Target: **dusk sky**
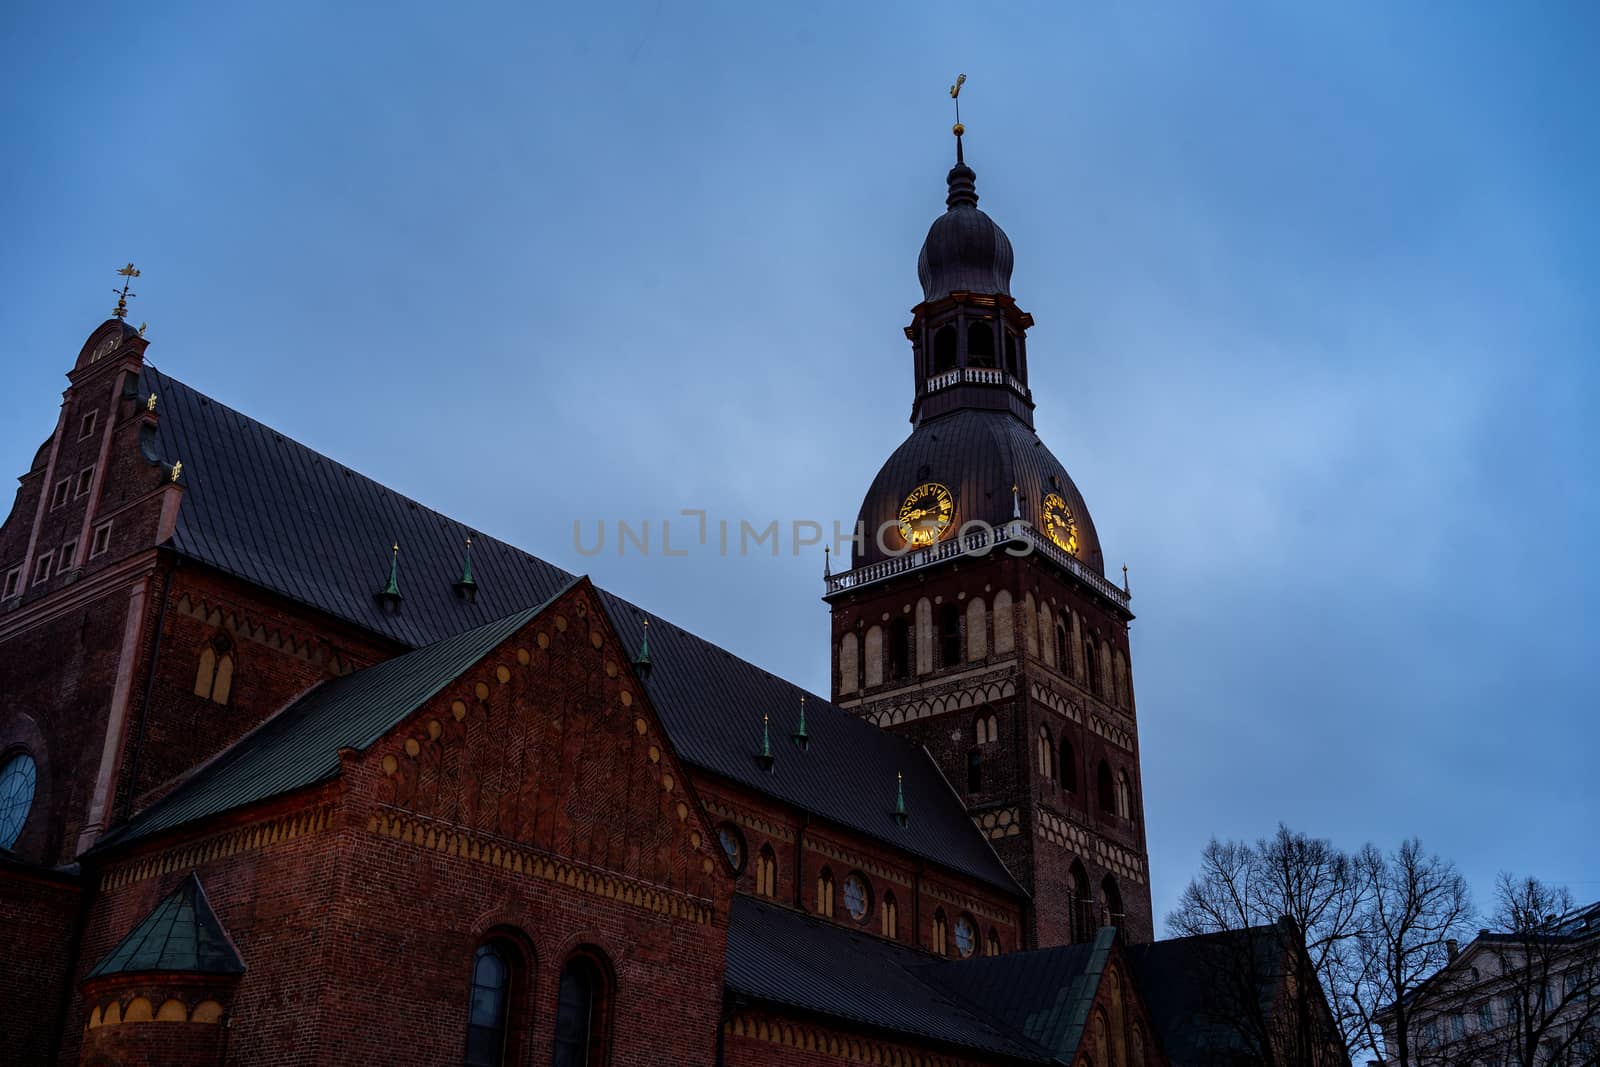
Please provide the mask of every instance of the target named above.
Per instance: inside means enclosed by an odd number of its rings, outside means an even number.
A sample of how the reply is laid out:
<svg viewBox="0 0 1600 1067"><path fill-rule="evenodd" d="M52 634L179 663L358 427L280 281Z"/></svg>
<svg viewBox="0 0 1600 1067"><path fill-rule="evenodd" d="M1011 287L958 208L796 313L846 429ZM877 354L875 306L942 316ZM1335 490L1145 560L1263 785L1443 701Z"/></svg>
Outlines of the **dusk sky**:
<svg viewBox="0 0 1600 1067"><path fill-rule="evenodd" d="M1 312L9 399L0 466L20 475L52 428L66 369L112 305L116 266L139 265L130 322L146 322L155 366L409 496L577 572L781 675L826 693L829 663L820 548L731 559L695 545L686 558L578 554L572 528L708 512L711 519L851 524L873 474L910 429L910 322L918 244L943 205L955 74L982 207L1009 232L1017 256L1011 291L1037 320L1028 347L1039 431L1083 490L1113 573L1129 564L1144 795L1158 927L1212 836L1256 838L1282 821L1350 847L1417 836L1460 864L1484 906L1497 871L1532 874L1600 899L1597 653L1600 349L1600 6L1592 4L645 4L633 5L200 5L34 5L4 20Z"/></svg>

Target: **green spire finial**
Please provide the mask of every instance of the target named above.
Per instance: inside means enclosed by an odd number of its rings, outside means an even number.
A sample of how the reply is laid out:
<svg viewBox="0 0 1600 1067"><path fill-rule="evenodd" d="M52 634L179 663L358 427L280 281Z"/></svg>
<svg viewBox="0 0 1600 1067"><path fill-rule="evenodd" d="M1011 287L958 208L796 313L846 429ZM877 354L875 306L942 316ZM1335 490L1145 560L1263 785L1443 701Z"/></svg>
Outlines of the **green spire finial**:
<svg viewBox="0 0 1600 1067"><path fill-rule="evenodd" d="M756 757L758 763L766 770L770 771L776 760L771 748L769 726L769 716L763 712L762 723L762 737L760 750Z"/></svg>
<svg viewBox="0 0 1600 1067"><path fill-rule="evenodd" d="M809 740L805 715L805 696L802 692L800 699L799 717L796 729L790 739L803 751L808 750Z"/></svg>
<svg viewBox="0 0 1600 1067"><path fill-rule="evenodd" d="M897 791L894 815L896 822L903 827L907 825L909 818L905 803L903 787L903 774L897 770Z"/></svg>
<svg viewBox="0 0 1600 1067"><path fill-rule="evenodd" d="M403 598L398 585L398 557L399 547L396 542L392 547L391 567L386 585L376 595L386 608L392 611L397 611L400 603Z"/></svg>
<svg viewBox="0 0 1600 1067"><path fill-rule="evenodd" d="M651 662L648 644L648 618L642 619L643 635L638 653L634 659L633 664L641 677L648 676L651 666Z"/></svg>
<svg viewBox="0 0 1600 1067"><path fill-rule="evenodd" d="M472 537L470 533L466 538L462 573L453 587L458 597L471 602L475 601L476 583L472 573L471 559Z"/></svg>

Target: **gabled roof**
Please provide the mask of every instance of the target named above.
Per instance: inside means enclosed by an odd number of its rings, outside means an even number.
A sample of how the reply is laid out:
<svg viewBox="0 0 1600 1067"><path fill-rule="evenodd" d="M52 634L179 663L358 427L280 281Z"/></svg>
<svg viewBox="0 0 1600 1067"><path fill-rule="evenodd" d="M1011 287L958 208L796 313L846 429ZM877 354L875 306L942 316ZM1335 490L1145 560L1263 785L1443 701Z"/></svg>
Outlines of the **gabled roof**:
<svg viewBox="0 0 1600 1067"><path fill-rule="evenodd" d="M1051 1063L1052 1054L1024 1037L985 1020L982 1012L927 980L929 970L965 965L938 962L921 952L742 895L733 899L727 936L725 984L730 993L757 1001L875 1029L931 1040L1025 1062Z"/></svg>
<svg viewBox="0 0 1600 1067"><path fill-rule="evenodd" d="M330 779L338 773L340 748L366 749L541 612L543 603L318 686L239 741L165 797L104 839L106 844L121 844L166 829Z"/></svg>
<svg viewBox="0 0 1600 1067"><path fill-rule="evenodd" d="M1174 1067L1227 1062L1227 1054L1243 1051L1246 1043L1238 1027L1249 1002L1240 1002L1244 992L1236 985L1229 989L1228 975L1256 981L1257 1006L1264 1016L1271 1013L1284 963L1285 937L1279 926L1267 925L1128 946L1127 950L1136 982L1167 1055Z"/></svg>
<svg viewBox="0 0 1600 1067"><path fill-rule="evenodd" d="M152 448L167 461L182 460L185 494L169 547L185 556L417 650L432 646L546 602L575 578L560 568L490 536L471 534L475 600L455 595L468 527L402 496L145 365L139 392L157 394L160 418ZM645 684L670 739L688 763L1012 893L1022 893L927 753L694 635L651 617L651 670ZM190 807L164 803L161 820L140 818L141 834L217 811L218 796L244 804L332 776L342 733L331 726L338 718L299 703L344 700L345 686L360 690L366 670L319 688L257 731L169 799L190 796ZM642 637L641 610L619 597L600 591L608 614L624 641L635 649ZM375 595L389 575L391 543L400 544L398 583L403 599L399 613L384 612ZM770 714L779 757L770 775L754 761L762 712ZM786 743L804 694L812 743L804 754ZM894 772L903 771L910 822L902 829L892 817ZM218 792L205 804L197 800L202 777ZM220 766L246 760L243 765L219 782Z"/></svg>
<svg viewBox="0 0 1600 1067"><path fill-rule="evenodd" d="M179 886L165 898L85 976L90 979L119 974L159 972L223 975L241 975L247 968L209 903L197 875L192 871Z"/></svg>

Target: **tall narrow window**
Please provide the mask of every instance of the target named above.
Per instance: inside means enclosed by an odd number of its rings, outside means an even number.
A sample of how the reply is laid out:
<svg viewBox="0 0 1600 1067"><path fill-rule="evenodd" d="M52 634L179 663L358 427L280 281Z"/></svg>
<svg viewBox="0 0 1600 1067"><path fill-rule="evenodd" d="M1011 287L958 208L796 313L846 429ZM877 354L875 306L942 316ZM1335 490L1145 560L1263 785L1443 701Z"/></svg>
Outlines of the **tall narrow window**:
<svg viewBox="0 0 1600 1067"><path fill-rule="evenodd" d="M1066 791L1074 793L1077 791L1077 762L1074 749L1069 739L1065 738L1061 741L1058 777L1063 787Z"/></svg>
<svg viewBox="0 0 1600 1067"><path fill-rule="evenodd" d="M987 936L985 950L986 955L993 957L1001 954L1001 948L1000 939L997 930L991 927Z"/></svg>
<svg viewBox="0 0 1600 1067"><path fill-rule="evenodd" d="M1070 677L1075 674L1068 636L1068 630L1065 619L1065 613L1057 618L1055 629L1055 638L1057 661L1061 673Z"/></svg>
<svg viewBox="0 0 1600 1067"><path fill-rule="evenodd" d="M1041 725L1038 730L1037 746L1037 759L1040 776L1047 780L1053 778L1053 742L1049 731L1046 726Z"/></svg>
<svg viewBox="0 0 1600 1067"><path fill-rule="evenodd" d="M770 845L763 845L757 857L755 870L756 894L773 899L776 895L776 862L775 855Z"/></svg>
<svg viewBox="0 0 1600 1067"><path fill-rule="evenodd" d="M90 467L79 472L74 493L74 497L82 497L88 493L92 485L94 469Z"/></svg>
<svg viewBox="0 0 1600 1067"><path fill-rule="evenodd" d="M1070 871L1071 891L1070 902L1072 931L1074 943L1085 943L1093 938L1096 925L1093 900L1091 894L1088 876L1080 861L1074 860Z"/></svg>
<svg viewBox="0 0 1600 1067"><path fill-rule="evenodd" d="M1117 814L1115 792L1111 770L1105 761L1101 760L1098 765L1096 774L1097 800L1101 811L1107 814Z"/></svg>
<svg viewBox="0 0 1600 1067"><path fill-rule="evenodd" d="M830 870L825 867L818 876L816 890L816 912L821 915L830 918L834 917L834 880Z"/></svg>
<svg viewBox="0 0 1600 1067"><path fill-rule="evenodd" d="M51 553L47 552L39 556L36 562L33 577L33 583L38 584L45 581L51 575L51 565L53 557Z"/></svg>
<svg viewBox="0 0 1600 1067"><path fill-rule="evenodd" d="M57 573L64 573L72 568L77 557L78 545L76 539L63 544L58 555Z"/></svg>
<svg viewBox="0 0 1600 1067"><path fill-rule="evenodd" d="M962 661L962 611L955 603L946 603L940 606L938 617L938 641L940 665L947 668L959 665Z"/></svg>
<svg viewBox="0 0 1600 1067"><path fill-rule="evenodd" d="M1085 662L1084 667L1092 693L1098 697L1104 697L1104 687L1098 652L1097 644L1092 637L1086 637L1083 645Z"/></svg>
<svg viewBox="0 0 1600 1067"><path fill-rule="evenodd" d="M231 642L227 635L218 633L210 644L201 651L194 688L195 695L206 698L216 703L226 705L230 697L234 662L231 652Z"/></svg>
<svg viewBox="0 0 1600 1067"><path fill-rule="evenodd" d="M1103 881L1101 889L1102 897L1102 912L1105 925L1117 926L1121 924L1125 917L1123 902L1119 889L1113 877L1108 874Z"/></svg>
<svg viewBox="0 0 1600 1067"><path fill-rule="evenodd" d="M969 750L967 756L967 789L969 793L977 793L982 791L982 758L980 752L976 748Z"/></svg>
<svg viewBox="0 0 1600 1067"><path fill-rule="evenodd" d="M978 320L969 324L967 331L967 365L974 367L991 368L995 366L995 347L993 322L989 320Z"/></svg>
<svg viewBox="0 0 1600 1067"><path fill-rule="evenodd" d="M83 416L80 425L79 440L83 439L92 435L95 429L97 420L97 411L90 411Z"/></svg>
<svg viewBox="0 0 1600 1067"><path fill-rule="evenodd" d="M930 948L935 954L943 956L948 954L948 924L943 909L936 911L933 920L931 942Z"/></svg>
<svg viewBox="0 0 1600 1067"><path fill-rule="evenodd" d="M911 631L909 621L903 617L894 620L890 625L889 658L889 678L894 681L904 680L910 676L911 652Z"/></svg>
<svg viewBox="0 0 1600 1067"><path fill-rule="evenodd" d="M605 1036L608 1020L608 979L598 960L586 952L574 956L563 969L559 984L553 1067L602 1067L605 1061Z"/></svg>
<svg viewBox="0 0 1600 1067"><path fill-rule="evenodd" d="M1004 355L1006 372L1014 377L1019 375L1019 369L1017 357L1017 344L1015 335L1008 330L1005 334L1004 341Z"/></svg>
<svg viewBox="0 0 1600 1067"><path fill-rule="evenodd" d="M91 545L90 558L97 556L107 551L109 547L109 540L111 529L111 522L105 522L94 528Z"/></svg>
<svg viewBox="0 0 1600 1067"><path fill-rule="evenodd" d="M5 574L3 588L3 598L9 598L17 594L20 588L21 568L17 567L10 570Z"/></svg>
<svg viewBox="0 0 1600 1067"><path fill-rule="evenodd" d="M1132 820L1132 796L1131 783L1125 770L1117 772L1115 797L1117 814L1123 818Z"/></svg>
<svg viewBox="0 0 1600 1067"><path fill-rule="evenodd" d="M998 733L996 716L992 712L980 714L975 722L975 743L979 745L996 741Z"/></svg>
<svg viewBox="0 0 1600 1067"><path fill-rule="evenodd" d="M881 932L883 936L892 939L898 939L898 910L896 901L892 892L886 892L883 896L880 907L881 919Z"/></svg>
<svg viewBox="0 0 1600 1067"><path fill-rule="evenodd" d="M471 988L467 1040L464 1064L468 1067L500 1067L504 1059L509 1003L511 970L505 947L496 942L480 946L475 955Z"/></svg>
<svg viewBox="0 0 1600 1067"><path fill-rule="evenodd" d="M947 324L935 332L933 348L934 352L933 373L937 375L955 369L957 361L957 338L955 326Z"/></svg>
<svg viewBox="0 0 1600 1067"><path fill-rule="evenodd" d="M68 501L71 487L71 479L63 479L56 484L52 494L50 506L52 510L61 506Z"/></svg>

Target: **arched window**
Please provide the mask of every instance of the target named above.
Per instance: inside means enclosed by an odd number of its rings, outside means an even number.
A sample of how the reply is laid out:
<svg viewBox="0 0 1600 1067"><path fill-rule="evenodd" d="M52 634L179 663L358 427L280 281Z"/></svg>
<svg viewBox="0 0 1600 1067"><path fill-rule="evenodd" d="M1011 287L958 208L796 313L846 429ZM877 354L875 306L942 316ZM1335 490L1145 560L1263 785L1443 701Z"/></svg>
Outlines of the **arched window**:
<svg viewBox="0 0 1600 1067"><path fill-rule="evenodd" d="M1048 727L1042 725L1038 728L1037 749L1037 760L1039 773L1046 780L1053 778L1053 754L1054 746Z"/></svg>
<svg viewBox="0 0 1600 1067"><path fill-rule="evenodd" d="M830 869L825 867L818 876L816 888L816 912L821 915L830 918L834 916L834 880Z"/></svg>
<svg viewBox="0 0 1600 1067"><path fill-rule="evenodd" d="M16 751L4 759L0 766L0 848L10 849L15 845L26 823L34 799L37 780L37 768L33 757L24 751Z"/></svg>
<svg viewBox="0 0 1600 1067"><path fill-rule="evenodd" d="M995 367L995 349L994 326L992 320L976 320L969 324L967 330L967 366L990 368Z"/></svg>
<svg viewBox="0 0 1600 1067"><path fill-rule="evenodd" d="M1006 372L1014 377L1019 376L1019 368L1017 356L1017 343L1016 336L1007 329L1004 336L1004 360Z"/></svg>
<svg viewBox="0 0 1600 1067"><path fill-rule="evenodd" d="M1106 761L1102 760L1098 763L1096 775L1097 781L1097 800L1101 811L1107 814L1116 814L1116 801L1112 773Z"/></svg>
<svg viewBox="0 0 1600 1067"><path fill-rule="evenodd" d="M905 680L910 676L912 648L910 623L905 617L894 619L890 624L889 657L889 677L891 681Z"/></svg>
<svg viewBox="0 0 1600 1067"><path fill-rule="evenodd" d="M892 892L885 892L880 905L881 931L883 936L892 939L898 939L898 912L897 903Z"/></svg>
<svg viewBox="0 0 1600 1067"><path fill-rule="evenodd" d="M756 894L773 899L776 895L776 862L775 855L770 845L764 844L757 856L755 870Z"/></svg>
<svg viewBox="0 0 1600 1067"><path fill-rule="evenodd" d="M512 961L515 950L506 942L492 941L481 945L475 953L471 984L467 1039L464 1063L467 1067L499 1067L504 1062L512 989Z"/></svg>
<svg viewBox="0 0 1600 1067"><path fill-rule="evenodd" d="M961 629L962 625L962 611L956 603L947 602L940 606L937 618L937 632L940 661L940 667L952 667L961 664L963 646Z"/></svg>
<svg viewBox="0 0 1600 1067"><path fill-rule="evenodd" d="M859 679L859 648L858 639L855 633L851 632L846 634L840 639L838 666L839 664L838 691L841 695L856 692Z"/></svg>
<svg viewBox="0 0 1600 1067"><path fill-rule="evenodd" d="M939 374L955 369L957 362L957 337L955 327L949 323L936 330L933 347L934 351L933 374Z"/></svg>
<svg viewBox="0 0 1600 1067"><path fill-rule="evenodd" d="M1116 778L1116 788L1115 797L1117 814L1123 818L1132 820L1132 810L1131 786L1126 770L1118 770Z"/></svg>
<svg viewBox="0 0 1600 1067"><path fill-rule="evenodd" d="M1116 700L1117 705L1126 709L1131 707L1131 682L1128 670L1127 661L1120 649L1116 649L1113 655L1113 666Z"/></svg>
<svg viewBox="0 0 1600 1067"><path fill-rule="evenodd" d="M1061 672L1069 677L1075 674L1069 640L1069 631L1067 623L1068 616L1065 612L1056 619L1055 630L1055 638L1057 662Z"/></svg>
<svg viewBox="0 0 1600 1067"><path fill-rule="evenodd" d="M993 742L997 740L998 732L996 716L990 711L979 715L975 723L975 743L982 744Z"/></svg>
<svg viewBox="0 0 1600 1067"><path fill-rule="evenodd" d="M982 791L982 756L978 749L969 749L967 756L967 789L969 793L977 793Z"/></svg>
<svg viewBox="0 0 1600 1067"><path fill-rule="evenodd" d="M1061 743L1058 773L1059 780L1066 791L1076 793L1078 784L1076 775L1077 763L1075 751L1069 739L1063 738Z"/></svg>
<svg viewBox="0 0 1600 1067"><path fill-rule="evenodd" d="M1101 892L1101 900L1103 920L1105 925L1117 926L1121 925L1125 917L1122 898L1118 887L1112 875L1107 875L1102 883Z"/></svg>
<svg viewBox="0 0 1600 1067"><path fill-rule="evenodd" d="M991 926L987 936L985 950L987 956L997 956L1001 954L1001 948L1000 939L997 930Z"/></svg>
<svg viewBox="0 0 1600 1067"><path fill-rule="evenodd" d="M585 949L574 955L562 970L559 983L553 1062L554 1067L603 1067L607 1056L606 1037L609 1027L610 988L609 967L596 950Z"/></svg>
<svg viewBox="0 0 1600 1067"><path fill-rule="evenodd" d="M931 951L940 956L948 955L948 923L944 912L940 909L934 914L931 936Z"/></svg>
<svg viewBox="0 0 1600 1067"><path fill-rule="evenodd" d="M231 653L231 641L226 634L218 633L200 654L194 689L195 695L208 699L218 704L226 705L229 700L234 663Z"/></svg>
<svg viewBox="0 0 1600 1067"><path fill-rule="evenodd" d="M1086 943L1092 939L1096 928L1095 907L1086 870L1080 861L1075 859L1070 869L1071 894L1069 904L1071 915L1072 937L1074 943Z"/></svg>

